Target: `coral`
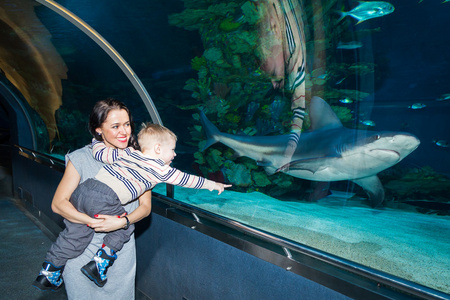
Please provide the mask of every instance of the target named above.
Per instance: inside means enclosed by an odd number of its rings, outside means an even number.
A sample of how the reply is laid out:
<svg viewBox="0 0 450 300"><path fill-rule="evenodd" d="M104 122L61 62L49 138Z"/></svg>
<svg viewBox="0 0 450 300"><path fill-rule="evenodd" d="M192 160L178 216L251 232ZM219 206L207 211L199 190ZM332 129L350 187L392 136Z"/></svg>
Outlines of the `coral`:
<svg viewBox="0 0 450 300"><path fill-rule="evenodd" d="M274 119L279 120L279 116L280 118L282 112L285 105L279 98L276 98L272 103L270 106L271 107L272 117L271 115L272 119Z"/></svg>
<svg viewBox="0 0 450 300"><path fill-rule="evenodd" d="M215 83L214 82L213 87L214 94L223 99L225 99L232 88L227 85L228 84L222 83Z"/></svg>
<svg viewBox="0 0 450 300"><path fill-rule="evenodd" d="M252 136L256 134L257 132L256 128L252 127L247 127L247 128L243 130L243 134L250 136Z"/></svg>
<svg viewBox="0 0 450 300"><path fill-rule="evenodd" d="M219 168L223 165L224 159L222 155L222 152L216 149L210 149L212 150L208 151L206 157L205 155L205 159L208 164L211 168L212 171L216 171L221 169Z"/></svg>
<svg viewBox="0 0 450 300"><path fill-rule="evenodd" d="M260 19L261 18L261 14L258 10L256 4L251 1L246 1L241 7L242 12L244 16L244 20L248 23L252 25L257 23Z"/></svg>
<svg viewBox="0 0 450 300"><path fill-rule="evenodd" d="M264 172L253 172L253 179L254 181L256 186L260 187L264 187L270 184L271 184L271 182L267 177L266 173Z"/></svg>
<svg viewBox="0 0 450 300"><path fill-rule="evenodd" d="M187 9L181 13L170 15L169 18L169 24L179 27L181 27L187 30L191 30L191 31L200 29L202 25L202 21L209 18L214 17L213 15L208 13L206 10L194 9Z"/></svg>
<svg viewBox="0 0 450 300"><path fill-rule="evenodd" d="M201 165L205 163L205 160L202 153L201 152L198 152L194 153L195 162Z"/></svg>
<svg viewBox="0 0 450 300"><path fill-rule="evenodd" d="M231 59L232 65L234 68L239 69L243 66L242 65L241 60L239 55L233 55Z"/></svg>
<svg viewBox="0 0 450 300"><path fill-rule="evenodd" d="M266 186L266 192L274 197L280 197L283 195L288 194L294 191L297 197L302 194L300 190L302 190L302 186L299 184L294 184L298 182L300 183L304 183L308 181L300 180L296 179L291 176L287 175L283 173L277 173L269 177L273 184L268 189Z"/></svg>
<svg viewBox="0 0 450 300"><path fill-rule="evenodd" d="M293 177L282 174L281 174L274 179L273 178L273 183L284 189L286 189L292 186L293 182Z"/></svg>
<svg viewBox="0 0 450 300"><path fill-rule="evenodd" d="M205 57L203 56L201 57L194 57L191 61L191 66L193 70L199 71L201 67L206 66L206 64L207 62Z"/></svg>
<svg viewBox="0 0 450 300"><path fill-rule="evenodd" d="M275 132L276 131L275 126L274 126L272 121L269 120L259 119L256 122L256 129L258 133L258 135L267 135Z"/></svg>
<svg viewBox="0 0 450 300"><path fill-rule="evenodd" d="M214 5L212 5L208 7L208 11L213 13L217 16L226 16L233 13L238 5L234 2L229 2L225 3L221 3Z"/></svg>
<svg viewBox="0 0 450 300"><path fill-rule="evenodd" d="M180 13L171 15L169 17L169 24L187 29L188 30L198 30L200 29L211 21L221 17L225 17L228 13L233 13L237 5L233 2L229 3L219 3L221 4L207 6L205 2L196 7L199 3L194 4L190 4L190 8L187 9ZM199 9L194 9L194 7L199 8ZM200 9L205 7L207 9Z"/></svg>
<svg viewBox="0 0 450 300"><path fill-rule="evenodd" d="M229 46L230 50L234 53L252 53L254 49L255 49L257 45L258 37L256 33L245 31L241 31L243 32L236 32L235 34L231 35L230 36Z"/></svg>
<svg viewBox="0 0 450 300"><path fill-rule="evenodd" d="M226 121L229 123L234 124L238 124L240 121L241 117L239 115L231 114L227 114L225 117Z"/></svg>
<svg viewBox="0 0 450 300"><path fill-rule="evenodd" d="M210 173L207 176L208 179L218 182L225 183L225 178L223 172L220 170L218 170L218 171Z"/></svg>
<svg viewBox="0 0 450 300"><path fill-rule="evenodd" d="M256 102L252 101L252 103L251 101L247 107L247 111L245 116L246 122L249 122L253 117L256 112L260 106L260 104Z"/></svg>
<svg viewBox="0 0 450 300"><path fill-rule="evenodd" d="M238 29L241 25L241 23L235 22L230 18L227 18L221 22L219 26L220 29L226 32L234 31L234 30Z"/></svg>
<svg viewBox="0 0 450 300"><path fill-rule="evenodd" d="M224 117L230 107L230 106L225 100L221 98L216 96L212 96L207 99L203 106L205 111L209 113L217 113L218 117L221 119Z"/></svg>
<svg viewBox="0 0 450 300"><path fill-rule="evenodd" d="M244 165L238 164L233 163L235 162L230 161L226 161L225 164L225 174L229 182L239 187L245 187L249 186L253 184L251 177L251 174L249 169L247 169Z"/></svg>
<svg viewBox="0 0 450 300"><path fill-rule="evenodd" d="M249 158L245 157L240 157L238 162L242 164L247 168L250 170L256 170L260 167L257 166L255 161Z"/></svg>
<svg viewBox="0 0 450 300"><path fill-rule="evenodd" d="M229 148L227 148L224 153L224 158L227 160L232 160L236 159L236 156L233 150Z"/></svg>
<svg viewBox="0 0 450 300"><path fill-rule="evenodd" d="M190 78L192 79L188 79L184 88L185 90L192 91L192 97L201 100L205 100L209 98L210 93L210 89L211 79L209 78L204 78L197 80Z"/></svg>
<svg viewBox="0 0 450 300"><path fill-rule="evenodd" d="M221 49L215 47L211 47L213 48L206 49L203 54L206 59L211 61L214 62L218 61L223 59L223 55Z"/></svg>
<svg viewBox="0 0 450 300"><path fill-rule="evenodd" d="M425 196L429 197L433 196L435 197L440 196L440 194L446 195L450 189L450 179L443 175L437 173L430 167L425 167L420 169L414 169L404 170L402 174L395 174L385 178L388 182L384 184L385 189L392 194L396 195L401 198L408 197L415 195L421 197ZM448 202L450 199L446 196Z"/></svg>

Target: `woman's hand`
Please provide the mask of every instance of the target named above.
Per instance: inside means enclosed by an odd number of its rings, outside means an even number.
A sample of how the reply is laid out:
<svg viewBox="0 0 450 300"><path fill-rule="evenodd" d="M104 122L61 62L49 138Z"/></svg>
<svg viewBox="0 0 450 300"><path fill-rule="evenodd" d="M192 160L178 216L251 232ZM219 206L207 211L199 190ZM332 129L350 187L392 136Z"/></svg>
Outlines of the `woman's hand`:
<svg viewBox="0 0 450 300"><path fill-rule="evenodd" d="M120 216L97 215L94 223L87 224L97 232L108 232L124 228L126 224L126 218L121 218L127 214L125 213ZM139 207L137 208L127 216L131 225L146 217L151 213L151 191L149 190L139 197Z"/></svg>
<svg viewBox="0 0 450 300"><path fill-rule="evenodd" d="M121 216L117 216L103 215L100 214L95 216L94 222L88 224L88 226L95 230L97 232L109 232L124 228L126 224L127 223L125 218L121 218Z"/></svg>

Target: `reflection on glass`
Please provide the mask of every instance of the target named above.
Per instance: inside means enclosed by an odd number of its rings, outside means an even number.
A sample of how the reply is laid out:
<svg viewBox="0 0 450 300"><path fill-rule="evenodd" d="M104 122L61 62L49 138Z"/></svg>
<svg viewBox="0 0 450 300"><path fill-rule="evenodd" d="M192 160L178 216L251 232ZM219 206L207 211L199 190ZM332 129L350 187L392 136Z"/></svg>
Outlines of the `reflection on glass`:
<svg viewBox="0 0 450 300"><path fill-rule="evenodd" d="M3 1L4 6L0 7L1 31L1 41L6 47L2 47L0 68L7 78L23 96L30 106L39 116L45 124L45 130L40 126L36 127L38 137L43 138L47 136L51 142L59 135L54 112L62 105L62 79L67 79L67 67L51 40L51 35L35 13L36 4L31 1Z"/></svg>
<svg viewBox="0 0 450 300"><path fill-rule="evenodd" d="M3 22L2 39L7 41L8 47L3 48L3 56L9 58L1 60L1 68L9 82L14 86L29 105L30 114L33 118L38 143L37 150L60 157L68 152L79 148L89 143L90 136L87 130L87 124L90 111L96 101L110 97L115 97L125 103L132 113L136 122L140 123L150 119L144 104L130 82L117 65L88 37L69 22L51 10L30 0L20 0L16 1L4 1L0 9Z"/></svg>

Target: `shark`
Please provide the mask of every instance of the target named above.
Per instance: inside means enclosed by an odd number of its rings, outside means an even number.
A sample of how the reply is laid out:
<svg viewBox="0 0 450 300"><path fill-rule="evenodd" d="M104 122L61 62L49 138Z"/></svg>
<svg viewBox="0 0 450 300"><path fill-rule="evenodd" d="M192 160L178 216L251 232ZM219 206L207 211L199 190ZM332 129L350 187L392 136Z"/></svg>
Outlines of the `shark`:
<svg viewBox="0 0 450 300"><path fill-rule="evenodd" d="M370 206L374 208L378 207L383 203L385 195L383 186L378 177L378 173L397 164L417 148L420 143L419 139L412 134L404 132L366 130L362 129L351 129L344 126L326 101L319 97L315 96L310 100L309 111L311 125L309 130L302 133L296 149L291 158L287 162L284 153L290 135L266 136L255 136L235 135L221 132L206 116L201 109L199 116L207 138L203 151L212 145L219 142L233 149L238 156L245 156L256 161L257 165L262 166L269 175L278 172L282 172L291 176L312 181L327 182L348 180L357 184L367 193Z"/></svg>

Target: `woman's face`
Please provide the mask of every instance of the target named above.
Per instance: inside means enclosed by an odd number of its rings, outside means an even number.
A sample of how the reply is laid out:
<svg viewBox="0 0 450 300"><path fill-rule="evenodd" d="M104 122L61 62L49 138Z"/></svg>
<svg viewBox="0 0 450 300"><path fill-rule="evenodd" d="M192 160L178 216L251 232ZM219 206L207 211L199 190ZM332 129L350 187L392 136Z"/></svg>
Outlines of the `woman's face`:
<svg viewBox="0 0 450 300"><path fill-rule="evenodd" d="M129 139L131 135L131 127L129 117L127 111L122 109L116 109L109 112L106 119L99 128L96 129L97 132L102 135L103 141L106 146L116 148L123 149L127 147Z"/></svg>

